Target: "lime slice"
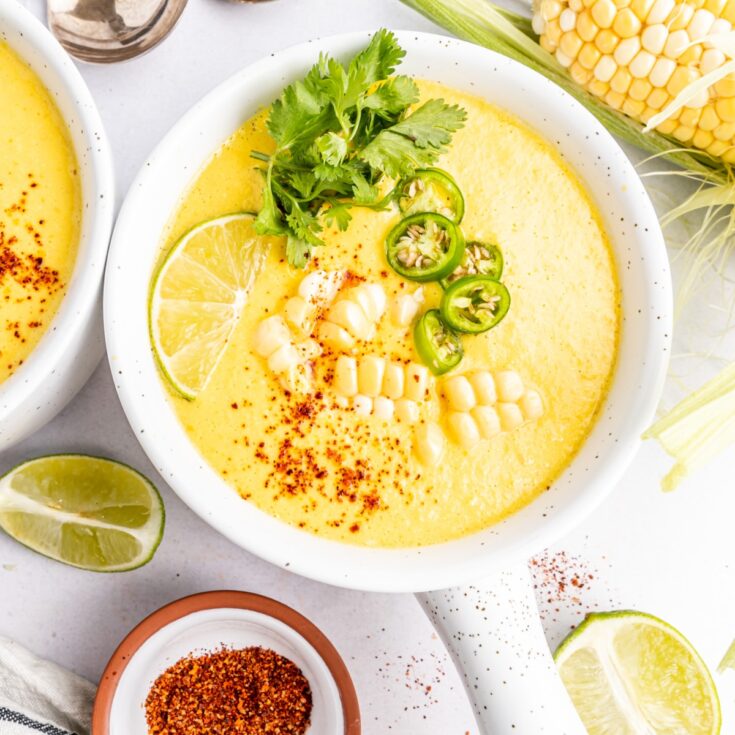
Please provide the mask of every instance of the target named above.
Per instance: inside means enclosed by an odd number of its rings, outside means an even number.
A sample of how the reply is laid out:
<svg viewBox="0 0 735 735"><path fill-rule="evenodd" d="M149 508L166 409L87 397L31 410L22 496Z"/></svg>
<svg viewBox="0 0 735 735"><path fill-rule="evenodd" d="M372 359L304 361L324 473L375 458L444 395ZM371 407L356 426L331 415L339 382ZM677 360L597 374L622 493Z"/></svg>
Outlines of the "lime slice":
<svg viewBox="0 0 735 735"><path fill-rule="evenodd" d="M555 655L560 674L580 716L590 735L715 735L720 732L721 723L720 706L714 682L704 662L684 636L664 621L643 613L624 611L589 615L581 626L562 643Z"/></svg>
<svg viewBox="0 0 735 735"><path fill-rule="evenodd" d="M235 213L206 221L189 230L172 248L154 278L149 307L151 338L156 356L164 374L173 388L187 399L193 399L203 390L218 364L242 311L247 296L264 261L269 239L258 236L253 229L254 215L247 213Z"/></svg>
<svg viewBox="0 0 735 735"><path fill-rule="evenodd" d="M46 556L73 566L96 572L119 572L136 568L150 561L163 535L164 509L160 496L152 483L132 468L112 460L81 455L54 455L31 460L16 467L0 479L0 528L21 543Z"/></svg>

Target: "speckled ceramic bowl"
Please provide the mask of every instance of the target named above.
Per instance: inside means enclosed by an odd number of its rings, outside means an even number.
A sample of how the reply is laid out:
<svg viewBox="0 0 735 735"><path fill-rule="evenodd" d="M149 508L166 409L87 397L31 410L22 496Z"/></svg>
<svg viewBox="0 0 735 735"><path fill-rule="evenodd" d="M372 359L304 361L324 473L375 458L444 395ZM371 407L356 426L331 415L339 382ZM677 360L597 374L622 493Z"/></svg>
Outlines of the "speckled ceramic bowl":
<svg viewBox="0 0 735 735"><path fill-rule="evenodd" d="M106 280L105 321L109 357L117 389L130 423L151 460L182 499L207 522L236 543L279 566L328 583L361 589L399 592L438 589L477 581L525 560L569 531L592 511L614 487L639 447L641 434L653 417L668 363L672 322L672 298L668 261L657 217L640 179L622 150L596 119L564 91L531 70L486 49L446 37L404 32L397 34L407 54L400 72L427 78L482 97L518 116L554 145L582 179L600 211L613 246L622 290L622 334L614 381L594 429L572 463L547 492L509 519L472 536L423 548L385 549L340 545L282 523L243 500L200 456L177 419L157 371L147 333L147 294L163 230L194 176L242 122L276 98L285 84L303 75L322 51L347 59L368 42L367 32L315 41L279 52L241 71L207 96L178 123L150 157L129 192L115 230ZM583 732L557 678L533 606L533 598L522 563L510 577L492 578L483 589L426 596L422 600L461 664L480 719L494 732L572 733ZM472 646L483 639L492 641L484 652ZM486 655L495 649L492 668Z"/></svg>
<svg viewBox="0 0 735 735"><path fill-rule="evenodd" d="M0 40L9 44L40 78L50 92L69 128L81 172L83 207L81 235L75 269L65 297L47 332L25 363L7 380L0 384L0 451L28 435L50 420L86 382L103 353L100 305L101 284L113 218L114 200L112 159L102 123L87 86L72 61L45 27L17 2L0 2Z"/></svg>
<svg viewBox="0 0 735 735"><path fill-rule="evenodd" d="M186 656L219 649L223 647L238 648L261 646L273 650L294 662L309 681L313 704L311 723L306 735L360 735L361 730L358 700L350 675L338 652L320 630L296 611L270 598L238 591L217 591L193 595L167 605L143 620L123 641L113 655L102 676L94 707L92 735L147 735L144 704L153 682L167 668Z"/></svg>

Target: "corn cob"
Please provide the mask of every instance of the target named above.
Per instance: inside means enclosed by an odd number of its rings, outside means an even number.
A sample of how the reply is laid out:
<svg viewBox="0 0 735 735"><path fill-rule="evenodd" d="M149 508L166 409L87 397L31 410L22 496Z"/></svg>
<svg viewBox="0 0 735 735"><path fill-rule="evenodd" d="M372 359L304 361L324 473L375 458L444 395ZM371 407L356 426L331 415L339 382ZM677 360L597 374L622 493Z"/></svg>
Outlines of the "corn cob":
<svg viewBox="0 0 735 735"><path fill-rule="evenodd" d="M732 32L735 19L735 2L730 0L593 0L540 0L534 8L533 27L540 37L541 47L554 54L561 65L567 68L572 79L610 106L645 124L664 108L683 90L698 79L722 66L727 60L725 54L706 39L715 35ZM659 132L672 136L682 143L701 149L730 163L735 162L735 75L728 75L707 89L700 89L688 103L657 126Z"/></svg>

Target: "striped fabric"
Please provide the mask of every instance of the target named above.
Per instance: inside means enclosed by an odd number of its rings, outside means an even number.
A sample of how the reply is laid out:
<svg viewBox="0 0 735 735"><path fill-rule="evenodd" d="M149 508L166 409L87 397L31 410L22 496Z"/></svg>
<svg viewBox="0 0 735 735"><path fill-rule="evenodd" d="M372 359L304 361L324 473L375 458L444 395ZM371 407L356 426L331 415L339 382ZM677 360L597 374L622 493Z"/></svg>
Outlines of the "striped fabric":
<svg viewBox="0 0 735 735"><path fill-rule="evenodd" d="M45 735L77 735L52 725L39 722L21 713L5 707L0 707L0 735L37 735L42 732Z"/></svg>

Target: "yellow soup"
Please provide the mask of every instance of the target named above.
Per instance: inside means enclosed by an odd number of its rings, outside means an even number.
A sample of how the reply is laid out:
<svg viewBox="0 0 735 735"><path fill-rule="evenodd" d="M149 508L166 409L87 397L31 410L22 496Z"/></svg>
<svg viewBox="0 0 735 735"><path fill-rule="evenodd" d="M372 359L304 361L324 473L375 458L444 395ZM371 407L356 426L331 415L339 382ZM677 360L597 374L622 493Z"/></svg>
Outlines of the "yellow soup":
<svg viewBox="0 0 735 735"><path fill-rule="evenodd" d="M214 469L248 501L285 522L327 538L362 545L393 547L431 544L461 537L496 523L539 496L567 466L590 431L607 390L615 360L619 331L619 294L613 256L599 215L580 182L552 147L512 116L481 100L432 83L419 82L423 98L441 97L468 110L468 121L438 165L453 174L466 199L462 228L469 238L500 244L505 260L503 279L513 299L509 313L494 330L464 339L465 358L453 374L430 380L418 406L417 423L374 415L363 415L335 393L337 351L328 351L314 360L313 388L309 394L287 391L252 345L262 320L282 313L287 300L297 292L304 273L286 265L282 245L274 245L248 299L241 318L210 381L194 401L172 396L175 409L190 439ZM165 239L164 252L192 225L227 212L259 209L263 181L249 153L273 150L261 114L246 123L216 154L186 195ZM542 400L543 416L464 447L454 428L446 395L447 377L488 370L499 382L508 369ZM401 216L396 209L384 213L358 209L347 232L325 231L326 247L319 249L310 269L347 270L350 283L378 284L386 295L389 313L397 297L414 292L417 284L404 281L386 265L384 238ZM378 322L374 336L351 350L356 359L387 360L405 368L420 363L409 327L400 327L387 313ZM416 456L417 433L430 424L439 427L444 451L436 465L428 466ZM422 310L438 305L441 291L437 284L428 284Z"/></svg>
<svg viewBox="0 0 735 735"><path fill-rule="evenodd" d="M78 242L80 219L80 185L76 159L67 128L49 93L35 74L6 44L0 42L0 208L0 383L7 379L27 358L49 325L58 308L73 270Z"/></svg>

